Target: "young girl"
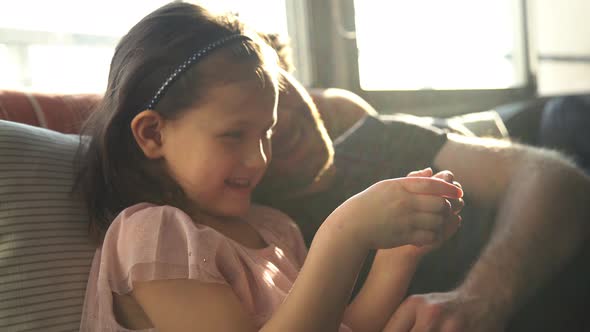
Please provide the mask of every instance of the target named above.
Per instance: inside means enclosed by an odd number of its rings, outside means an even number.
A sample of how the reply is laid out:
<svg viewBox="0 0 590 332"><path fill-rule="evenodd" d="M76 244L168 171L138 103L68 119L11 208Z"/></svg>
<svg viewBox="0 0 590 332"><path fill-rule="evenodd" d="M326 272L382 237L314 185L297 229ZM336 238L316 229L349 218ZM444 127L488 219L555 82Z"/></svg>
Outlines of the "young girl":
<svg viewBox="0 0 590 332"><path fill-rule="evenodd" d="M275 54L232 17L212 15L200 7L184 3L171 3L146 16L121 39L112 60L108 86L101 106L90 119L85 132L91 137L84 150L76 189L83 195L91 218L91 230L101 244L96 252L88 282L81 331L319 331L382 330L402 296L414 263L412 257L385 280L398 280L394 294L388 291L373 299L383 278L377 275L347 308L350 293L361 265L369 250L413 244L418 246L436 244L452 232L458 220L444 197L460 198L462 189L441 180L429 178L429 171L413 174L420 176L381 181L349 200L333 212L320 228L308 254L296 225L281 212L250 203L251 192L263 175L270 160L270 137L275 124L279 77Z"/></svg>

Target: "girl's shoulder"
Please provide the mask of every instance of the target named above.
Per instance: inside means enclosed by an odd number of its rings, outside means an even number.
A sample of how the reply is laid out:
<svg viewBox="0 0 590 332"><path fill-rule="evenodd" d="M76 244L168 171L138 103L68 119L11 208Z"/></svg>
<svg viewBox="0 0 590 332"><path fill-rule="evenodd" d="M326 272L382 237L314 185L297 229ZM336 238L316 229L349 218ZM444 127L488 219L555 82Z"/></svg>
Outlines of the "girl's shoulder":
<svg viewBox="0 0 590 332"><path fill-rule="evenodd" d="M195 236L200 230L186 213L176 207L165 205L157 205L150 203L139 203L122 210L109 227L105 235L105 240L109 238L130 239L146 236L151 233L150 239L158 234L161 236L180 238L186 238L190 236Z"/></svg>
<svg viewBox="0 0 590 332"><path fill-rule="evenodd" d="M115 242L122 243L133 243L135 245L161 246L163 241L167 243L179 243L183 248L185 243L195 243L204 248L221 248L220 243L228 242L226 236L214 229L194 221L182 210L172 206L162 205L156 205L149 203L139 203L123 210L109 228L105 240L109 239L111 243ZM245 217L245 221L254 227L267 242L286 245L293 248L298 248L302 239L301 233L296 223L286 214L274 208L253 204Z"/></svg>
<svg viewBox="0 0 590 332"><path fill-rule="evenodd" d="M199 228L198 220L195 221L181 209L167 205L157 205L145 202L136 204L125 209L118 215L111 225L123 224L141 224L148 220L152 223L175 223L192 225ZM297 225L288 215L274 208L257 204L253 204L245 217L246 221L256 225L270 228L287 229L296 229Z"/></svg>
<svg viewBox="0 0 590 332"><path fill-rule="evenodd" d="M107 237L116 238L135 238L143 234L165 234L169 236L189 238L197 237L202 241L210 242L216 240L222 240L224 236L216 230L192 220L192 218L179 208L166 205L157 205L150 203L140 203L124 209L112 223L107 232ZM299 236L300 232L298 226L287 214L273 208L253 203L244 219L260 232L269 234L282 241L295 235Z"/></svg>
<svg viewBox="0 0 590 332"><path fill-rule="evenodd" d="M108 229L101 247L101 268L113 291L124 295L133 289L132 282L165 279L195 279L206 282L226 283L220 269L228 260L217 260L221 256L232 256L233 250L221 234L208 227L199 227L180 209L170 206L141 203L127 208L120 213Z"/></svg>
<svg viewBox="0 0 590 332"><path fill-rule="evenodd" d="M191 218L186 213L180 209L169 205L158 205L151 203L143 202L131 206L121 211L112 224L120 223L139 222L147 218L151 220L168 220L173 219L182 222L190 222Z"/></svg>

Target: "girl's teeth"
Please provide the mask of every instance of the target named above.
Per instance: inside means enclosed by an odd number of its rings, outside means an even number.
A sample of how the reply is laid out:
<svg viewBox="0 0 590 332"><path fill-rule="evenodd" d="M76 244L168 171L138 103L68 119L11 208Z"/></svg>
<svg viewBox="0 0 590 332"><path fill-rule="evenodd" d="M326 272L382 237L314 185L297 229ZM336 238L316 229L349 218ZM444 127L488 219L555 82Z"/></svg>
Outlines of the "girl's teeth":
<svg viewBox="0 0 590 332"><path fill-rule="evenodd" d="M249 180L245 179L235 179L233 180L229 180L228 182L233 185L244 186L248 186L249 184Z"/></svg>

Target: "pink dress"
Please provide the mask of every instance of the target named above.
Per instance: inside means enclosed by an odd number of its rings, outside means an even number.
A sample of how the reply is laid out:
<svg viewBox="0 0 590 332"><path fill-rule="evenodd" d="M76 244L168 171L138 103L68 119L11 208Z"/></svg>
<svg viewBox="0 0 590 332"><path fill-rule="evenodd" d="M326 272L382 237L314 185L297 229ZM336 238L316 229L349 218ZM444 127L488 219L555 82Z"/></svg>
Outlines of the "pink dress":
<svg viewBox="0 0 590 332"><path fill-rule="evenodd" d="M174 207L141 203L123 210L108 229L102 247L96 250L88 282L80 331L138 331L121 327L113 315L113 293L126 294L133 290L133 281L143 281L167 279L188 279L229 285L247 310L251 313L258 327L262 327L285 298L294 282L306 256L306 248L299 230L289 217L278 211L270 208L254 205L245 219L260 235L269 246L261 249L247 248L209 227L194 223L188 215ZM340 331L351 331L346 325L341 325ZM140 330L146 332L157 331L152 328Z"/></svg>

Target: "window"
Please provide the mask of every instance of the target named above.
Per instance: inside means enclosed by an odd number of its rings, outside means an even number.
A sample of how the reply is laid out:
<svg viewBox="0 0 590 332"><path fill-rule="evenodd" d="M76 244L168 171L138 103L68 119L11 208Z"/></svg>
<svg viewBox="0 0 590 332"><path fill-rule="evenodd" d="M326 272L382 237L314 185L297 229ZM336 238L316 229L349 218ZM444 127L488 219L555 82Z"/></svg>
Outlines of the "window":
<svg viewBox="0 0 590 332"><path fill-rule="evenodd" d="M569 0L565 2L546 0L537 0L532 2L531 11L533 16L537 66L538 88L540 95L550 95L580 93L588 93L590 89L590 37L590 25L587 17L590 10L590 2L586 0Z"/></svg>
<svg viewBox="0 0 590 332"><path fill-rule="evenodd" d="M525 47L523 32L523 17L521 1L511 0L486 1L482 0L391 0L387 1L373 0L355 0L354 5L360 86L364 90L440 90L503 89L521 87L526 84Z"/></svg>
<svg viewBox="0 0 590 332"><path fill-rule="evenodd" d="M106 88L109 64L116 44L121 36L127 32L133 25L148 13L170 1L160 0L106 0L100 1L82 0L74 1L64 0L42 1L21 0L0 2L0 85L0 89L26 90L40 92L79 93L83 92L100 93ZM236 12L256 29L267 32L275 32L287 35L287 20L285 0L256 0L250 1L228 0L209 0L200 2L218 9ZM264 7L264 14L259 10Z"/></svg>

